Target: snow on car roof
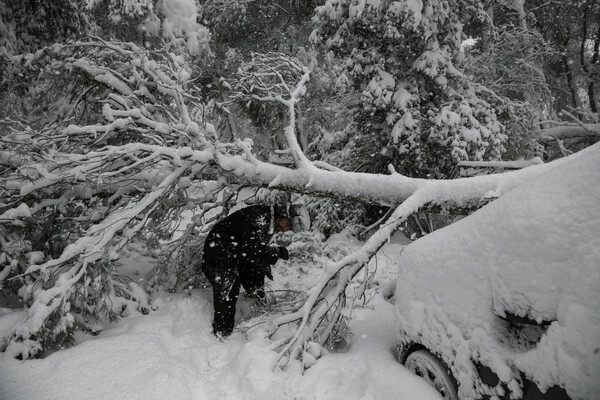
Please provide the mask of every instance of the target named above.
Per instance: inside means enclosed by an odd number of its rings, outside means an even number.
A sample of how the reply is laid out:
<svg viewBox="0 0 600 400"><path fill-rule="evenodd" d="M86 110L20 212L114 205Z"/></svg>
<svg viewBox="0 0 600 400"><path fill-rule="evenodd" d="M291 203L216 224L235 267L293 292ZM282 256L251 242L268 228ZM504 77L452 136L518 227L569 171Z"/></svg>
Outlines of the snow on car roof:
<svg viewBox="0 0 600 400"><path fill-rule="evenodd" d="M462 397L478 390L470 377L471 359L479 361L493 368L505 383L515 377L510 366L515 366L532 378L542 390L558 383L574 398L593 398L600 390L598 375L600 368L600 242L600 146L595 148L518 187L465 219L429 235L406 247L400 261L396 298L399 329L408 338L421 337L422 344L442 355L445 360L453 364L455 376L463 383ZM502 315L506 312L540 321L554 321L536 347L525 349L513 346L503 340L503 321L494 314Z"/></svg>

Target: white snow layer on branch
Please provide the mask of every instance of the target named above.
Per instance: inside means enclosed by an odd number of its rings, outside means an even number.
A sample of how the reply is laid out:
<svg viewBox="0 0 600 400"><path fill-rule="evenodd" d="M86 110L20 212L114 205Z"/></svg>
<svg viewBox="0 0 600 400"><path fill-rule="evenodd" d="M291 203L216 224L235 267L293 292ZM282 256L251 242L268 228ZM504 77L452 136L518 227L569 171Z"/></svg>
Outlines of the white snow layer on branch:
<svg viewBox="0 0 600 400"><path fill-rule="evenodd" d="M569 159L565 158L546 164L536 165L508 173L450 180L432 180L412 178L396 173L391 175L350 172L340 170L306 169L293 169L268 163L242 155L223 154L213 148L198 150L187 147L178 149L137 143L121 146L112 146L101 152L92 152L86 155L78 155L76 161L97 156L105 152L116 154L134 154L140 151L144 151L150 154L157 153L171 158L174 165L182 165L184 160L200 164L212 164L229 174L231 178L261 186L268 186L276 181L276 187L321 195L360 200L388 206L396 206L417 193L430 193L428 200L431 204L440 205L459 206L466 201L481 200L491 193L502 194L516 185L532 177L540 174ZM595 146L583 151L594 151Z"/></svg>
<svg viewBox="0 0 600 400"><path fill-rule="evenodd" d="M15 208L8 210L0 215L0 224L4 220L12 220L22 218L31 218L31 211L27 204L22 203Z"/></svg>
<svg viewBox="0 0 600 400"><path fill-rule="evenodd" d="M564 139L582 137L600 137L600 124L582 124L572 124L555 126L550 128L544 129L539 132L539 136L542 138Z"/></svg>
<svg viewBox="0 0 600 400"><path fill-rule="evenodd" d="M460 161L456 166L462 167L485 168L512 169L521 169L529 166L541 164L544 162L540 157L536 157L529 160L505 161Z"/></svg>

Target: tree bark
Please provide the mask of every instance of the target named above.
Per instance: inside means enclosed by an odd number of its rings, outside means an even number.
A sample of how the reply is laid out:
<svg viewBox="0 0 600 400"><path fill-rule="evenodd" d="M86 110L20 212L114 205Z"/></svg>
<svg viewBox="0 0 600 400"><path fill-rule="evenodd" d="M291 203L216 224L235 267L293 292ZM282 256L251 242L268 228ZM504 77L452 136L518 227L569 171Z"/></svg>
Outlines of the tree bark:
<svg viewBox="0 0 600 400"><path fill-rule="evenodd" d="M595 81L597 77L597 73L594 68L600 68L597 64L598 64L600 56L600 27L599 25L594 43L593 51L593 55L590 63L592 68L588 76L589 81L588 86L588 95L592 112L597 113L599 112L598 100L595 93Z"/></svg>
<svg viewBox="0 0 600 400"><path fill-rule="evenodd" d="M586 7L584 12L584 16L582 30L580 50L580 62L583 70L586 75L588 82L587 92L590 105L591 111L595 113L599 110L595 96L595 84L593 74L593 67L598 58L598 45L600 38L600 26L598 29L594 44L594 48L592 57L589 64L586 60L586 51L588 39L588 18L590 5L586 2Z"/></svg>
<svg viewBox="0 0 600 400"><path fill-rule="evenodd" d="M306 135L306 133L304 127L304 120L303 116L302 107L300 103L296 104L297 113L298 139L300 147L302 151L305 151L308 145L308 141Z"/></svg>
<svg viewBox="0 0 600 400"><path fill-rule="evenodd" d="M582 104L578 93L578 89L574 77L574 72L571 63L572 61L566 54L563 58L563 64L565 71L568 85L571 97L572 104L574 108L578 110L581 109Z"/></svg>

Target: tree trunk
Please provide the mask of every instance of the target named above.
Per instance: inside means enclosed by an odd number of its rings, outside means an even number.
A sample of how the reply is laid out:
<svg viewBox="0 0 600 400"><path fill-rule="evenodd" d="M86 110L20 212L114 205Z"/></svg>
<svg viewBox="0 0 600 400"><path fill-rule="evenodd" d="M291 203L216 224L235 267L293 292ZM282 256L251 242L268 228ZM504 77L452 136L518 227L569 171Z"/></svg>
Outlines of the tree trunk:
<svg viewBox="0 0 600 400"><path fill-rule="evenodd" d="M598 113L598 105L595 93L595 85L594 81L590 81L588 84L588 95L590 103L591 111L594 113Z"/></svg>
<svg viewBox="0 0 600 400"><path fill-rule="evenodd" d="M588 86L588 95L592 112L597 113L599 112L598 101L596 97L595 90L595 79L597 78L597 74L594 70L594 68L599 61L600 55L600 26L599 26L594 43L593 54L591 61L592 70L588 76L589 81Z"/></svg>
<svg viewBox="0 0 600 400"><path fill-rule="evenodd" d="M525 0L516 0L514 8L518 15L520 27L525 31L529 30L528 29L526 19L527 14L526 14L524 6Z"/></svg>
<svg viewBox="0 0 600 400"><path fill-rule="evenodd" d="M578 93L578 89L574 77L574 73L572 65L571 66L572 61L566 54L563 58L563 64L565 69L567 80L568 85L571 97L572 104L575 109L580 110L582 106L581 100Z"/></svg>
<svg viewBox="0 0 600 400"><path fill-rule="evenodd" d="M580 61L584 72L588 81L588 86L587 88L591 111L595 113L599 110L595 96L595 84L593 74L593 68L598 58L598 43L600 39L600 26L598 29L597 35L594 44L594 50L590 64L586 60L586 51L588 39L588 25L589 3L586 3L586 8L584 14L580 51Z"/></svg>
<svg viewBox="0 0 600 400"><path fill-rule="evenodd" d="M304 127L303 120L303 116L302 107L300 103L299 102L296 106L297 112L298 139L301 150L305 151L308 145L308 141Z"/></svg>

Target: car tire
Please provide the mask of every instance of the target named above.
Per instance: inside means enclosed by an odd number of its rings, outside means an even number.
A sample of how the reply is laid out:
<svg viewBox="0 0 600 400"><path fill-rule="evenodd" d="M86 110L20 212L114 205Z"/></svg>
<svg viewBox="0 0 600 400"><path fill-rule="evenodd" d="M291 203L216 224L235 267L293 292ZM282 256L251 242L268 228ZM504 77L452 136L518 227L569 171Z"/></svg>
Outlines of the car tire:
<svg viewBox="0 0 600 400"><path fill-rule="evenodd" d="M422 378L439 392L444 399L453 400L458 400L457 387L454 379L443 362L429 351L424 349L420 349L410 353L407 357L404 364L406 368Z"/></svg>

